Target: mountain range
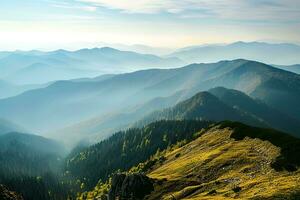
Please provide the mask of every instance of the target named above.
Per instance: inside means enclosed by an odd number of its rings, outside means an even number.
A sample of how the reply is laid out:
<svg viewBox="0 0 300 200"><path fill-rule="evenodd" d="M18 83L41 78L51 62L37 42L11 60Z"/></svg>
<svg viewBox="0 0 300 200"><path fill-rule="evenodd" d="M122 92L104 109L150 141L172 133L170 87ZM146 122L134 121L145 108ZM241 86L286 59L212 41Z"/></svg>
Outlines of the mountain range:
<svg viewBox="0 0 300 200"><path fill-rule="evenodd" d="M0 52L0 64L1 72L0 79L9 82L20 85L45 84L53 81L87 77L93 77L97 75L122 73L151 68L169 68L180 67L190 63L207 63L216 62L220 60L230 60L243 58L249 60L254 60L270 64L294 72L299 72L299 68L296 64L300 63L299 57L300 51L300 46L286 43L277 44L258 42L236 42L231 44L215 45L193 46L180 49L171 54L158 56L154 55L157 49L141 45L134 46L114 45L117 49L107 47L87 49L82 49L74 51L63 50L63 49L48 52L35 50L27 51Z"/></svg>
<svg viewBox="0 0 300 200"><path fill-rule="evenodd" d="M201 199L300 199L299 178L300 154L300 75L298 70L299 56L299 46L290 44L272 44L257 42L239 42L226 45L195 46L181 49L170 55L160 56L124 51L106 47L73 51L59 50L50 52L30 51L0 52L0 111L0 199L48 200L87 199L115 200L120 199L148 200ZM144 46L131 46L132 49L143 49L143 52L157 52L161 50ZM124 50L130 46L123 46Z"/></svg>
<svg viewBox="0 0 300 200"><path fill-rule="evenodd" d="M0 79L19 84L38 84L45 83L57 80L62 80L86 77L92 77L97 75L115 73L127 72L139 69L152 68L168 68L183 65L183 62L176 58L164 58L148 54L140 54L135 52L123 51L107 47L102 48L82 49L76 51L58 50L50 52L36 51L20 51L0 53L0 65L1 72Z"/></svg>
<svg viewBox="0 0 300 200"><path fill-rule="evenodd" d="M88 121L93 124L93 121L97 123L101 119L107 119L107 116L118 116L121 114L129 114L127 119L130 121L130 115L138 109L147 110L144 115L158 109L169 107L192 96L200 91L205 91L220 86L241 91L253 98L262 101L270 107L282 113L292 119L296 120L300 119L298 103L300 99L300 75L273 67L262 63L253 61L239 59L231 61L222 61L217 63L205 64L193 64L185 67L173 69L158 69L144 70L131 73L121 74L110 77L96 79L93 81L89 80L60 81L43 88L29 91L17 96L0 100L0 116L19 124L29 130L40 133L51 132L64 128L83 121ZM159 98L166 100L162 105L152 106L147 107L147 103L155 102ZM142 117L143 112L134 119Z"/></svg>
<svg viewBox="0 0 300 200"><path fill-rule="evenodd" d="M221 60L229 60L242 58L243 59L254 60L265 63L269 64L286 65L292 65L300 63L300 46L294 44L284 43L280 43L276 44L261 42L243 42L241 41L228 44L205 45L199 46L193 46L180 49L173 53L168 56L180 58L178 59L191 63L200 63L204 62L206 63L215 62Z"/></svg>
<svg viewBox="0 0 300 200"><path fill-rule="evenodd" d="M172 107L161 110L155 111L135 123L136 126L142 126L158 120L206 120L218 122L227 120L243 122L249 125L272 128L278 129L282 131L291 133L299 137L300 121L290 117L282 113L258 100L254 99L242 92L236 90L223 88L222 86L208 90L208 92L200 92L188 99L179 103Z"/></svg>

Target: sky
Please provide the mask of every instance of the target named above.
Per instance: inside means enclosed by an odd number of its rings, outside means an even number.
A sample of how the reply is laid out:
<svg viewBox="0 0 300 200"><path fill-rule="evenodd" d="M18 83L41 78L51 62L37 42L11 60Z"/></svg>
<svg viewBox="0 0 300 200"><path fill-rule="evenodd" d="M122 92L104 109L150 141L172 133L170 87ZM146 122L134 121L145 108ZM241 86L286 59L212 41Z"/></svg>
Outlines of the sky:
<svg viewBox="0 0 300 200"><path fill-rule="evenodd" d="M178 48L187 46L214 43L228 43L236 41L260 41L300 43L300 0L295 0L0 0L0 50L12 50L19 49L23 50L36 49L77 49L87 47L92 47L106 43L117 43L130 45L135 44L141 44L158 47Z"/></svg>

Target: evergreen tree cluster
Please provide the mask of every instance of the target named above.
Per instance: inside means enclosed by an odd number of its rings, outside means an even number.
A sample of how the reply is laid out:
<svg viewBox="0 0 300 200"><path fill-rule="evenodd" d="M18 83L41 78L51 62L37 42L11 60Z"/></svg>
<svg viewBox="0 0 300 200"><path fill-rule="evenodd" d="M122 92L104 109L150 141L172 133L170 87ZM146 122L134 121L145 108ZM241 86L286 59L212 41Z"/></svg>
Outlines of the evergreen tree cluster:
<svg viewBox="0 0 300 200"><path fill-rule="evenodd" d="M116 133L111 137L80 152L74 156L67 159L66 170L72 174L75 177L83 182L88 190L95 186L100 179L105 180L114 172L118 170L122 171L127 170L136 165L147 160L158 151L166 149L169 146L183 140L187 140L188 141L194 138L194 134L202 129L206 128L212 123L208 121L185 120L177 121L168 121L165 120L161 121L155 122L140 128L134 128Z"/></svg>
<svg viewBox="0 0 300 200"><path fill-rule="evenodd" d="M35 136L25 134L13 133L9 133L9 134L1 136L0 155L0 183L6 186L9 190L14 191L22 196L24 200L60 200L67 199L68 196L69 186L63 183L60 175L63 162L63 157L53 151L47 151L44 149L55 149L56 145L50 145L53 143L48 141L44 142L44 138L39 138L36 140ZM35 147L40 146L39 149Z"/></svg>

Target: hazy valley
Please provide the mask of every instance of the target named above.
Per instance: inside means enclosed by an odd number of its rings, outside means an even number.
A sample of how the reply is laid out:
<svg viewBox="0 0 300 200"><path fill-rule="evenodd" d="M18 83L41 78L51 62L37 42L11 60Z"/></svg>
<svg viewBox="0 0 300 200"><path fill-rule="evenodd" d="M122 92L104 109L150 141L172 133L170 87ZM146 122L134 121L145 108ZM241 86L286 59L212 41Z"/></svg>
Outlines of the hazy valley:
<svg viewBox="0 0 300 200"><path fill-rule="evenodd" d="M299 180L300 152L300 103L299 46L290 44L278 44L237 42L228 45L184 48L178 50L171 54L158 56L108 48L83 49L76 51L59 50L50 52L36 51L0 52L0 59L0 98L0 198L32 200L89 199L113 200L118 199L171 199L298 199L300 194ZM277 54L282 56L279 60L273 59Z"/></svg>

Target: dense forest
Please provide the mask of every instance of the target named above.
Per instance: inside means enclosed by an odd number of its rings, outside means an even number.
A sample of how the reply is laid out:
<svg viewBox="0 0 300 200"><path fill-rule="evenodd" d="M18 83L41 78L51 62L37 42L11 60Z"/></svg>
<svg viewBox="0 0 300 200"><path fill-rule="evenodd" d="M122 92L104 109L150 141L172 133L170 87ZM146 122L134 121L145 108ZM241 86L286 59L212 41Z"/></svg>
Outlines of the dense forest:
<svg viewBox="0 0 300 200"><path fill-rule="evenodd" d="M110 138L88 148L75 155L68 158L65 170L78 179L83 183L84 189L90 189L95 186L100 178L104 181L114 172L118 170L124 171L148 159L157 152L165 149L172 145L184 140L187 142L194 138L194 134L203 129L207 128L213 122L205 121L181 120L183 121L160 121L149 124L142 128L134 128L119 132L115 134Z"/></svg>
<svg viewBox="0 0 300 200"><path fill-rule="evenodd" d="M63 184L60 173L62 168L62 162L64 158L64 150L59 144L54 141L34 135L12 132L0 136L0 182L11 190L16 192L22 196L25 200L52 199L67 199L69 190L67 185Z"/></svg>
<svg viewBox="0 0 300 200"><path fill-rule="evenodd" d="M76 198L78 192L80 193L91 190L100 180L105 181L116 171L126 171L132 167L144 162L155 154L160 152L175 144L181 145L191 140L195 137L197 132L210 126L213 122L192 120L170 121L165 120L152 123L141 128L133 128L116 133L108 139L89 147L77 147L65 158L63 153L44 151L48 148L57 150L60 148L52 141L48 141L43 138L36 138L36 136L17 133L13 133L1 136L2 149L0 147L0 159L1 163L0 174L0 179L2 184L21 195L26 200L34 200L47 199L56 200ZM43 147L43 151L38 149Z"/></svg>

